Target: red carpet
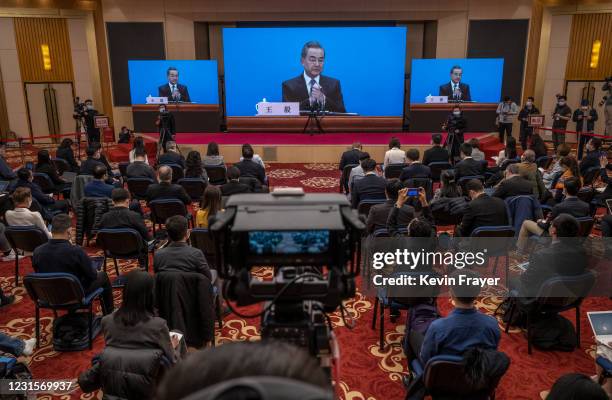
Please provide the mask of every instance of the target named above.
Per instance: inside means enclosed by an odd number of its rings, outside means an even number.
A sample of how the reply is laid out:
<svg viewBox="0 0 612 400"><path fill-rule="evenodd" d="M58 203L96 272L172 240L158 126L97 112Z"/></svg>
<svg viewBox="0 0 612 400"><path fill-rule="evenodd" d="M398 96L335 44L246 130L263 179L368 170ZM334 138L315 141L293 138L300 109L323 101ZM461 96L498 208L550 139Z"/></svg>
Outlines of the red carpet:
<svg viewBox="0 0 612 400"><path fill-rule="evenodd" d="M378 349L378 330L371 330L373 298L366 298L360 293L346 304L350 317L356 320L356 327L351 330L344 326L338 312L331 316L340 347L341 358L337 380L337 390L340 398L346 400L402 400L405 395L400 376L406 372L406 361L400 346L405 324L405 313L397 324L391 324L387 317L385 324L385 338L387 345L383 352ZM581 348L569 353L534 351L532 356L527 355L527 347L524 333L515 328L507 335L502 332L501 349L510 356L512 363L497 392L497 399L539 399L541 392L548 390L558 377L569 372L595 373L593 356L595 349L592 334L585 314L587 310L608 310L612 308L612 302L606 298L595 298L586 300L582 309L581 325L582 341ZM91 357L103 349L103 337L97 337L93 350L73 353L56 353L50 344L52 316L51 312L42 312L42 346L26 359L36 378L63 379L74 379L90 365ZM267 167L272 186L303 186L307 192L338 191L337 181L339 173L335 164L272 164ZM34 307L23 286L13 288L13 262L0 263L0 286L4 292L16 295L16 303L0 310L0 331L24 338L34 337ZM217 332L217 343L241 340L257 340L259 336L259 320L245 320L232 315L225 317L223 329ZM492 314L501 298L487 295L479 300L478 306L482 311ZM100 393L85 395L76 389L66 396L41 396L42 399L83 399L102 398ZM31 272L30 259L21 259L21 276ZM445 297L438 301L444 315L452 308ZM120 262L122 270L134 268L134 263ZM269 277L269 270L261 269L258 274ZM95 249L87 248L91 254L101 253ZM115 292L116 303L119 304L119 293ZM11 160L16 161L20 158L13 154ZM571 312L566 315L573 323ZM32 158L29 151L25 157ZM113 275L113 267L108 271Z"/></svg>

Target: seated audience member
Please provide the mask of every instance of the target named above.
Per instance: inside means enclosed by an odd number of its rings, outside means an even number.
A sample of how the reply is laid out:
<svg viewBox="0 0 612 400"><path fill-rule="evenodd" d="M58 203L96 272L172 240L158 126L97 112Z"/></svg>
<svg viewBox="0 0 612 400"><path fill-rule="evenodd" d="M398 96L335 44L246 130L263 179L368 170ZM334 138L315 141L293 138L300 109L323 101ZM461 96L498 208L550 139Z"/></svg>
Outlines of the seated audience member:
<svg viewBox="0 0 612 400"><path fill-rule="evenodd" d="M56 191L62 191L65 187L70 185L67 181L62 178L58 173L58 171L55 165L51 159L48 151L43 149L38 151L37 156L37 163L35 167L35 173L43 173L47 175L50 179Z"/></svg>
<svg viewBox="0 0 612 400"><path fill-rule="evenodd" d="M100 220L99 227L101 229L131 228L137 231L142 239L141 243L139 263L140 267L145 267L146 256L148 258L147 243L151 238L142 215L135 211L130 210L130 195L128 191L122 188L115 188L112 192L111 197L114 207L104 214Z"/></svg>
<svg viewBox="0 0 612 400"><path fill-rule="evenodd" d="M461 188L457 184L453 170L444 170L440 175L440 182L441 186L435 192L433 197L432 202L445 198L456 198L461 196Z"/></svg>
<svg viewBox="0 0 612 400"><path fill-rule="evenodd" d="M122 126L118 135L118 139L117 143L122 144L127 144L131 141L133 134L133 132L129 130L126 126Z"/></svg>
<svg viewBox="0 0 612 400"><path fill-rule="evenodd" d="M605 153L600 156L600 166L599 176L602 182L606 184L605 189L601 192L596 194L594 199L591 203L592 207L604 206L606 200L612 198L612 179L608 175L608 167L609 163L607 154Z"/></svg>
<svg viewBox="0 0 612 400"><path fill-rule="evenodd" d="M108 276L104 271L97 272L91 260L81 247L71 244L72 230L72 221L68 214L59 214L52 219L52 231L53 237L46 243L36 248L33 254L32 261L35 270L40 273L69 273L77 277L81 283L86 295L99 288L103 288L102 299L102 308L105 315L112 313L114 307L112 289Z"/></svg>
<svg viewBox="0 0 612 400"><path fill-rule="evenodd" d="M170 242L166 247L155 252L154 259L154 271L157 273L167 271L190 272L195 272L202 273L212 281L211 272L203 253L199 248L192 247L187 243L189 236L188 222L186 218L182 216L177 215L168 218L165 224L168 236Z"/></svg>
<svg viewBox="0 0 612 400"><path fill-rule="evenodd" d="M536 160L541 157L547 156L548 152L548 150L544 141L541 136L537 133L532 134L531 143L529 146L529 149L533 150L535 154Z"/></svg>
<svg viewBox="0 0 612 400"><path fill-rule="evenodd" d="M111 165L102 151L102 144L99 142L94 142L90 144L96 151L97 149L97 153L94 153L94 156L99 153L99 161L106 166L110 179L115 176ZM110 180L109 183L111 183Z"/></svg>
<svg viewBox="0 0 612 400"><path fill-rule="evenodd" d="M208 228L209 218L217 214L217 212L221 211L221 201L222 199L221 192L218 187L212 185L208 185L203 194L200 204L200 208L196 214L196 227L201 228Z"/></svg>
<svg viewBox="0 0 612 400"><path fill-rule="evenodd" d="M402 164L406 163L406 156L405 152L401 150L401 145L399 139L395 137L391 137L389 144L389 150L387 150L384 157L384 162L383 164L385 168L390 164Z"/></svg>
<svg viewBox="0 0 612 400"><path fill-rule="evenodd" d="M519 234L517 242L517 250L524 251L527 242L530 235L535 235L540 236L547 232L551 222L558 216L562 214L568 214L576 218L590 216L590 208L589 204L579 199L577 195L581 187L580 179L572 177L567 179L563 190L564 196L564 200L554 206L546 219L535 222L530 220L525 220L522 225Z"/></svg>
<svg viewBox="0 0 612 400"><path fill-rule="evenodd" d="M240 170L241 176L245 177L247 176L256 178L261 182L259 183L265 184L266 177L265 172L265 168L259 163L254 159L254 155L252 147L249 145L243 145L242 150L242 156L239 162L233 165Z"/></svg>
<svg viewBox="0 0 612 400"><path fill-rule="evenodd" d="M588 142L586 146L587 151L585 155L580 162L579 167L580 175L584 177L588 170L592 168L599 167L599 159L602 154L601 148L602 146L602 140L596 137L592 137Z"/></svg>
<svg viewBox="0 0 612 400"><path fill-rule="evenodd" d="M479 147L480 146L479 141L477 138L471 138L468 143L472 146L472 158L477 161L483 161L485 160L485 156L484 152L481 151Z"/></svg>
<svg viewBox="0 0 612 400"><path fill-rule="evenodd" d="M496 165L500 167L503 165L506 160L510 160L517 159L518 155L516 147L517 143L515 138L511 136L507 136L506 139L505 148L500 151L496 160Z"/></svg>
<svg viewBox="0 0 612 400"><path fill-rule="evenodd" d="M541 286L547 279L559 276L568 276L581 274L585 271L588 260L585 248L575 240L579 232L579 224L575 217L569 214L563 213L554 218L550 226L550 234L552 238L552 245L543 248L531 254L528 267L520 276L520 283L511 282L511 288L518 290L519 297L536 297Z"/></svg>
<svg viewBox="0 0 612 400"><path fill-rule="evenodd" d="M223 156L219 154L219 145L215 142L210 142L207 147L207 151L206 155L203 159L204 166L225 166Z"/></svg>
<svg viewBox="0 0 612 400"><path fill-rule="evenodd" d="M157 177L154 169L147 163L146 158L146 154L143 149L139 148L134 149L133 161L127 166L126 173L127 178L149 178L156 182L157 182Z"/></svg>
<svg viewBox="0 0 612 400"><path fill-rule="evenodd" d="M566 143L562 143L557 146L556 152L556 156L554 162L547 172L543 172L543 180L546 188L550 190L552 182L563 172L560 164L560 160L565 157L569 156L572 149L570 145Z"/></svg>
<svg viewBox="0 0 612 400"><path fill-rule="evenodd" d="M31 195L39 204L44 210L43 214L47 215L46 212L59 211L67 213L69 208L67 202L64 200L55 200L52 194L45 194L37 183L33 182L33 175L32 171L26 168L22 168L17 171L18 180L14 183L14 187L17 188L21 187L30 189Z"/></svg>
<svg viewBox="0 0 612 400"><path fill-rule="evenodd" d="M11 261L15 259L15 253L7 239L5 234L6 226L0 221L0 261L4 262ZM3 294L0 288L0 308L3 303Z"/></svg>
<svg viewBox="0 0 612 400"><path fill-rule="evenodd" d="M504 199L515 196L524 195L533 195L533 187L531 182L530 182L519 174L519 166L516 164L510 164L506 169L504 173L505 178L497 185L492 196Z"/></svg>
<svg viewBox="0 0 612 400"><path fill-rule="evenodd" d="M303 349L281 341L272 341L266 342L258 341L256 342L232 342L219 346L197 351L181 362L168 372L159 386L156 399L161 400L170 400L181 399L212 386L235 379L249 377L255 380L259 377L274 377L283 378L311 385L331 393L330 379L320 366L318 361ZM253 398L253 390L237 387L224 392L224 398L240 399ZM261 398L257 394L255 398Z"/></svg>
<svg viewBox="0 0 612 400"><path fill-rule="evenodd" d="M237 167L231 166L233 167L228 168L227 173L228 182L221 186L221 192L222 196L230 196L234 194L245 193L250 193L251 189L249 185L239 182L240 175L240 171Z"/></svg>
<svg viewBox="0 0 612 400"><path fill-rule="evenodd" d="M100 149L97 149L91 145L86 149L86 153L87 157L86 160L82 161L81 164L79 174L84 175L93 175L94 168L99 165L104 165L100 160Z"/></svg>
<svg viewBox="0 0 612 400"><path fill-rule="evenodd" d="M187 156L185 164L186 166L184 174L185 178L197 178L202 179L206 182L208 181L208 177L206 172L203 166L201 158L200 153L196 151L190 151Z"/></svg>
<svg viewBox="0 0 612 400"><path fill-rule="evenodd" d="M385 192L386 202L374 205L371 207L368 215L366 224L368 233L372 233L378 229L386 228L389 214L398 200L398 192L402 187L401 182L397 179L391 179L386 182ZM413 206L401 204L403 205L399 209L399 214L396 220L398 225L406 227L415 215L415 210Z"/></svg>
<svg viewBox="0 0 612 400"><path fill-rule="evenodd" d="M472 179L464 185L467 193L471 200L468 204L463 216L461 223L457 228L457 236L470 236L475 228L486 226L501 226L509 224L509 219L505 202L499 198L490 196L484 193L484 188L481 181L476 179Z"/></svg>
<svg viewBox="0 0 612 400"><path fill-rule="evenodd" d="M62 141L56 152L56 157L64 160L69 164L70 168L70 172L77 173L79 172L79 164L75 157L74 152L72 146L74 145L74 141L70 138L66 138L62 140Z"/></svg>
<svg viewBox="0 0 612 400"><path fill-rule="evenodd" d="M433 357L439 355L453 355L462 356L468 349L478 348L488 350L497 350L501 335L497 320L493 317L480 312L475 306L475 302L480 293L480 287L476 285L470 285L460 284L456 278L456 283L450 286L451 301L454 307L447 317L434 320L428 328L424 336L415 330L411 331L408 341L413 358L418 356L423 366ZM453 272L453 275L464 274L473 278L477 277L475 272L467 270Z"/></svg>
<svg viewBox="0 0 612 400"><path fill-rule="evenodd" d="M138 151L143 153L144 155L144 161L147 165L149 163L144 142L144 139L140 136L139 136L134 139L133 146L128 155L129 157L129 162L132 163L136 160L136 152Z"/></svg>
<svg viewBox="0 0 612 400"><path fill-rule="evenodd" d="M429 205L427 201L425 190L420 187L418 197L412 204L414 218L407 224L408 236L413 237L430 237L435 236L435 230L433 226L433 219ZM406 226L400 219L402 213L407 207L406 203L411 199L407 193L409 188L402 188L398 190L396 203L391 209L388 215L387 222L387 229L390 236L398 236L400 227ZM431 241L431 245L435 245L435 241ZM424 228L427 233L422 233Z"/></svg>
<svg viewBox="0 0 612 400"><path fill-rule="evenodd" d="M424 165L428 165L433 162L449 162L450 155L447 149L441 146L442 140L442 135L438 133L432 134L432 147L424 152L423 161L422 161Z"/></svg>
<svg viewBox="0 0 612 400"><path fill-rule="evenodd" d="M252 159L255 163L259 164L265 171L265 165L263 160L260 155L256 154L253 149L251 145L247 143L248 144L243 144L242 148L242 152L243 156L239 159L240 162L244 160L245 159L244 154L245 150L253 154Z"/></svg>
<svg viewBox="0 0 612 400"><path fill-rule="evenodd" d="M172 141L168 141L166 144L166 150L164 154L160 156L157 162L158 165L171 164L176 164L185 169L185 160L179 151L176 142Z"/></svg>
<svg viewBox="0 0 612 400"><path fill-rule="evenodd" d="M342 171L344 170L344 167L348 165L359 164L361 153L362 155L362 146L360 142L356 142L352 144L351 149L344 152L341 157L339 164L339 170Z"/></svg>
<svg viewBox="0 0 612 400"><path fill-rule="evenodd" d="M110 185L106 183L107 175L107 168L103 165L98 165L94 168L93 175L94 178L91 182L87 183L84 189L84 193L85 197L102 197L111 198L114 186Z"/></svg>
<svg viewBox="0 0 612 400"><path fill-rule="evenodd" d="M547 197L547 190L544 185L542 178L542 175L535 163L535 153L531 150L526 150L521 157L521 161L518 165L519 174L526 179L532 184L533 192L537 199L543 199Z"/></svg>
<svg viewBox="0 0 612 400"><path fill-rule="evenodd" d="M183 187L180 185L172 183L172 168L166 165L161 165L158 169L158 175L159 183L155 184L149 185L145 194L147 202L160 199L180 199L186 206L191 204L191 199Z"/></svg>
<svg viewBox="0 0 612 400"><path fill-rule="evenodd" d="M34 338L23 340L19 338L10 336L1 332L0 333L0 353L7 353L11 354L16 357L25 356L27 357L32 355L35 348L36 343L36 339Z"/></svg>
<svg viewBox="0 0 612 400"><path fill-rule="evenodd" d="M609 396L603 388L589 376L577 373L569 373L557 379L545 400L575 400L579 399L600 400L609 400Z"/></svg>
<svg viewBox="0 0 612 400"><path fill-rule="evenodd" d="M472 146L468 143L461 143L460 149L461 161L456 164L454 170L455 178L458 182L461 177L470 176L483 175L485 166L484 163L477 161L471 156L472 152Z"/></svg>
<svg viewBox="0 0 612 400"><path fill-rule="evenodd" d="M353 186L353 190L351 194L353 208L357 208L361 201L367 199L385 199L385 194L386 180L383 178L376 175L376 161L372 159L363 160L361 165L364 172L364 177L354 182Z"/></svg>
<svg viewBox="0 0 612 400"><path fill-rule="evenodd" d="M359 162L357 166L352 168L350 172L348 180L348 183L349 193L352 189L353 182L354 182L364 176L362 165L361 165L363 161L369 159L370 157L369 153L367 152L362 152L360 156Z"/></svg>
<svg viewBox="0 0 612 400"><path fill-rule="evenodd" d="M11 169L6 161L6 142L0 142L0 180L9 181L15 180L17 177L14 171Z"/></svg>
<svg viewBox="0 0 612 400"><path fill-rule="evenodd" d="M35 226L45 233L48 237L52 237L40 213L36 211L30 211L29 209L32 203L32 197L30 189L26 187L18 187L12 195L13 201L15 206L14 210L8 210L5 215L6 222L11 226Z"/></svg>
<svg viewBox="0 0 612 400"><path fill-rule="evenodd" d="M568 156L563 158L559 161L559 165L561 169L561 172L553 182L553 189L558 191L563 189L566 181L571 178L575 177L580 179L580 182L582 182L578 166L577 161L573 156Z"/></svg>
<svg viewBox="0 0 612 400"><path fill-rule="evenodd" d="M406 151L406 157L408 161L409 165L403 169L399 178L402 182L408 179L415 178L431 178L431 172L430 168L419 161L420 153L418 149L412 148Z"/></svg>

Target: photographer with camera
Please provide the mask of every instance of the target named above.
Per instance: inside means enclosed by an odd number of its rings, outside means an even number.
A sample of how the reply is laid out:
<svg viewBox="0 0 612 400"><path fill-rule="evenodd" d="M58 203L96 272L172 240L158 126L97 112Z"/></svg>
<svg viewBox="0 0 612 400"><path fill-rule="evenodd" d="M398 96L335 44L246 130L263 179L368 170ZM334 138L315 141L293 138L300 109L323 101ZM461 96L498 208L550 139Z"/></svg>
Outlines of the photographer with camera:
<svg viewBox="0 0 612 400"><path fill-rule="evenodd" d="M93 101L91 99L87 99L84 103L85 107L82 111L82 116L89 144L94 143L100 143L100 133L99 129L95 127L95 119L94 117L98 115L98 111L94 109L93 105Z"/></svg>
<svg viewBox="0 0 612 400"><path fill-rule="evenodd" d="M604 112L605 117L606 133L608 135L612 135L612 76L610 76L605 78L605 82L602 88L602 90L607 92L607 95L604 96L600 106L605 105Z"/></svg>
<svg viewBox="0 0 612 400"><path fill-rule="evenodd" d="M158 153L160 153L162 149L166 149L166 143L169 141L174 141L175 127L175 120L173 115L167 110L166 105L162 104L159 107L159 114L155 123L159 130L159 149Z"/></svg>

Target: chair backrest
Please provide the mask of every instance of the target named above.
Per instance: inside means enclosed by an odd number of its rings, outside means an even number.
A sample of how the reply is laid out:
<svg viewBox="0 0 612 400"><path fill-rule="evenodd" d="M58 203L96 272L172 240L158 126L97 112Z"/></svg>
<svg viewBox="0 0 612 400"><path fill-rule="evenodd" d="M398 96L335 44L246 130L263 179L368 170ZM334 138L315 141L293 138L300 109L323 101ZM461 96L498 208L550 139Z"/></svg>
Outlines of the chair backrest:
<svg viewBox="0 0 612 400"><path fill-rule="evenodd" d="M363 214L367 217L370 209L373 205L378 204L384 203L387 199L363 199L365 200L361 200L359 204L357 209L359 214Z"/></svg>
<svg viewBox="0 0 612 400"><path fill-rule="evenodd" d="M389 233L387 229L385 228L381 228L377 229L372 233L373 237L389 237Z"/></svg>
<svg viewBox="0 0 612 400"><path fill-rule="evenodd" d="M172 171L172 183L177 183L180 179L184 178L184 169L180 165L173 163L167 163L166 166L171 167Z"/></svg>
<svg viewBox="0 0 612 400"><path fill-rule="evenodd" d="M221 185L227 183L227 172L225 166L204 166L209 179L209 183L216 185Z"/></svg>
<svg viewBox="0 0 612 400"><path fill-rule="evenodd" d="M538 292L536 303L538 308L555 309L563 310L579 304L583 298L587 296L595 284L596 276L595 272L591 271L587 271L582 274L569 276L555 276L544 281Z"/></svg>
<svg viewBox="0 0 612 400"><path fill-rule="evenodd" d="M341 190L342 188L346 194L349 192L348 182L351 170L359 165L357 164L349 164L344 166L341 177L340 182L341 186Z"/></svg>
<svg viewBox="0 0 612 400"><path fill-rule="evenodd" d="M157 200L154 200L148 203L148 205L151 210L151 216L153 223L164 224L167 219L175 215L187 216L187 210L184 204L181 200L177 199L161 199Z"/></svg>
<svg viewBox="0 0 612 400"><path fill-rule="evenodd" d="M452 169L452 165L448 162L432 162L427 165L430 167L431 173L431 177L434 182L438 182L440 180L440 176L442 172L442 171Z"/></svg>
<svg viewBox="0 0 612 400"><path fill-rule="evenodd" d="M183 178L179 179L177 183L183 187L193 201L196 201L201 199L207 185L207 182L200 178Z"/></svg>
<svg viewBox="0 0 612 400"><path fill-rule="evenodd" d="M462 218L463 214L452 214L448 211L444 209L432 209L432 215L434 219L436 226L444 226L457 225L461 223Z"/></svg>
<svg viewBox="0 0 612 400"><path fill-rule="evenodd" d="M46 234L36 226L7 226L5 230L5 235L9 243L13 249L29 252L33 252L37 247L47 242L48 238Z"/></svg>
<svg viewBox="0 0 612 400"><path fill-rule="evenodd" d="M61 158L52 158L52 160L54 164L58 171L58 175L62 175L64 172L71 171L71 167L67 161Z"/></svg>
<svg viewBox="0 0 612 400"><path fill-rule="evenodd" d="M83 288L76 276L66 273L32 273L24 277L24 285L32 300L43 307L63 307L76 306L82 303L85 296Z"/></svg>
<svg viewBox="0 0 612 400"><path fill-rule="evenodd" d="M33 182L39 185L44 193L51 193L53 192L55 188L49 176L45 173L40 173L34 172L33 175Z"/></svg>
<svg viewBox="0 0 612 400"><path fill-rule="evenodd" d="M121 176L127 178L127 167L131 164L128 162L120 162L118 165L118 166Z"/></svg>
<svg viewBox="0 0 612 400"><path fill-rule="evenodd" d="M593 187L588 186L584 186L577 192L577 197L581 200L587 203L591 203L591 202L595 196L596 192Z"/></svg>
<svg viewBox="0 0 612 400"><path fill-rule="evenodd" d="M551 156L540 156L542 157L538 157L535 162L538 168L540 168L547 169L550 165L552 163L553 157Z"/></svg>
<svg viewBox="0 0 612 400"><path fill-rule="evenodd" d="M486 237L490 238L493 237L500 238L509 237L513 237L515 232L513 226L482 226L475 228L472 232L471 237Z"/></svg>
<svg viewBox="0 0 612 400"><path fill-rule="evenodd" d="M520 157L516 157L516 158L504 160L500 166L500 170L504 170L511 164L520 163L521 161Z"/></svg>
<svg viewBox="0 0 612 400"><path fill-rule="evenodd" d="M84 196L84 189L87 184L93 180L93 175L77 175L74 181L71 189L70 198L71 204L74 205L78 204Z"/></svg>
<svg viewBox="0 0 612 400"><path fill-rule="evenodd" d="M149 185L154 184L154 180L150 178L142 177L138 177L134 178L128 178L127 181L128 188L133 198L139 199L144 199Z"/></svg>
<svg viewBox="0 0 612 400"><path fill-rule="evenodd" d="M474 229L471 234L472 239L469 243L470 248L475 249L487 248L487 255L493 257L507 254L507 252L514 243L515 229L511 226L483 226Z"/></svg>
<svg viewBox="0 0 612 400"><path fill-rule="evenodd" d="M257 178L253 177L246 176L242 176L239 178L239 182L245 184L249 187L252 192L256 192L261 191L262 185L262 184Z"/></svg>
<svg viewBox="0 0 612 400"><path fill-rule="evenodd" d="M599 165L594 167L591 167L587 169L583 175L583 185L590 185L594 183L595 179L599 176L601 167L600 169Z"/></svg>
<svg viewBox="0 0 612 400"><path fill-rule="evenodd" d="M191 230L189 241L192 247L198 248L202 251L206 258L207 262L211 268L217 269L217 254L215 245L214 240L208 229L202 228L195 228Z"/></svg>
<svg viewBox="0 0 612 400"><path fill-rule="evenodd" d="M578 237L582 237L585 238L589 236L591 232L594 225L594 219L588 216L586 217L582 217L576 218L579 224L579 228Z"/></svg>
<svg viewBox="0 0 612 400"><path fill-rule="evenodd" d="M396 164L390 164L385 167L384 172L384 176L386 179L390 179L399 178L403 169L407 166L407 165L403 163L400 163Z"/></svg>
<svg viewBox="0 0 612 400"><path fill-rule="evenodd" d="M116 228L112 229L101 229L97 231L96 242L101 249L111 256L127 256L139 253L142 246L142 239L140 235L136 230L129 228Z"/></svg>
<svg viewBox="0 0 612 400"><path fill-rule="evenodd" d="M540 205L533 195L519 195L506 198L505 200L509 212L509 216L516 233L519 232L522 225L525 220L535 220L542 217L542 213Z"/></svg>

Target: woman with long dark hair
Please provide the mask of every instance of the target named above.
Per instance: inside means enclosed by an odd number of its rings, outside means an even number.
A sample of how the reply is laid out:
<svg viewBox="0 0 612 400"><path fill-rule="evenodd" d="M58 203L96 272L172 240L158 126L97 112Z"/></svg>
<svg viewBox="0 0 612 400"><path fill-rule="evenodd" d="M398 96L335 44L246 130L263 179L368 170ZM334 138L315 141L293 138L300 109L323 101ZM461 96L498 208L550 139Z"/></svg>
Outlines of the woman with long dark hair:
<svg viewBox="0 0 612 400"><path fill-rule="evenodd" d="M206 182L208 179L207 173L203 167L201 157L199 151L190 151L187 156L185 164L185 178L199 178L204 179Z"/></svg>
<svg viewBox="0 0 612 400"><path fill-rule="evenodd" d="M453 170L446 170L441 173L440 178L441 188L437 189L435 193L432 201L434 201L443 198L455 198L461 196L461 188L457 184L455 179L455 175Z"/></svg>
<svg viewBox="0 0 612 400"><path fill-rule="evenodd" d="M56 152L56 157L64 160L69 164L71 172L78 173L79 171L79 164L75 158L74 152L72 148L74 144L73 140L69 138L64 138L61 143Z"/></svg>
<svg viewBox="0 0 612 400"><path fill-rule="evenodd" d="M516 147L517 143L515 138L511 136L506 136L506 143L504 149L500 151L498 156L496 160L496 165L501 167L505 160L517 159L517 149Z"/></svg>
<svg viewBox="0 0 612 400"><path fill-rule="evenodd" d="M536 157L536 161L539 157L547 156L547 148L545 143L541 136L537 133L533 133L531 139L531 143L529 147L530 149L534 151Z"/></svg>
<svg viewBox="0 0 612 400"><path fill-rule="evenodd" d="M148 158L146 152L144 141L143 137L139 136L134 139L133 146L132 150L130 150L129 155L129 162L132 163L134 162L136 149L142 149L145 155L145 163L149 164L148 163Z"/></svg>
<svg viewBox="0 0 612 400"><path fill-rule="evenodd" d="M205 190L200 203L200 208L196 214L196 227L201 228L208 228L208 221L211 216L213 216L222 209L222 197L220 189L213 185L208 185Z"/></svg>
<svg viewBox="0 0 612 400"><path fill-rule="evenodd" d="M203 159L203 164L206 166L225 166L223 156L219 152L219 145L215 142L210 142L207 147L206 155Z"/></svg>
<svg viewBox="0 0 612 400"><path fill-rule="evenodd" d="M56 191L61 191L68 183L59 174L54 162L51 159L48 150L43 149L38 151L37 156L37 163L35 167L35 173L42 173L47 174L54 186Z"/></svg>

